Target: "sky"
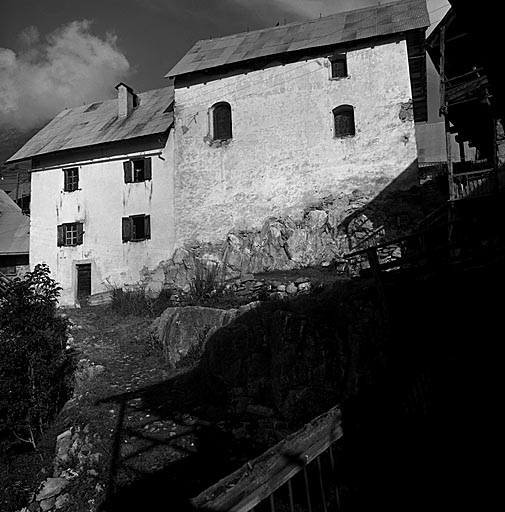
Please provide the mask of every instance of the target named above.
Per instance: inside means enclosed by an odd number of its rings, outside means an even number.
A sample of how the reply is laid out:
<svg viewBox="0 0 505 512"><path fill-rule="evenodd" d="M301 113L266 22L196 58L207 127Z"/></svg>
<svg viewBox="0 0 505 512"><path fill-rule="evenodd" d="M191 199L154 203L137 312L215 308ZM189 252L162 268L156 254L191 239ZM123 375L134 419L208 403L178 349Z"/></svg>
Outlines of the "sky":
<svg viewBox="0 0 505 512"><path fill-rule="evenodd" d="M65 108L114 97L114 86L122 80L138 92L166 86L168 82L163 77L171 68L198 40L310 19L376 4L377 0L2 0L0 4L0 128L9 126L22 130L27 130L46 122ZM448 0L426 0L431 20L435 25L449 8Z"/></svg>

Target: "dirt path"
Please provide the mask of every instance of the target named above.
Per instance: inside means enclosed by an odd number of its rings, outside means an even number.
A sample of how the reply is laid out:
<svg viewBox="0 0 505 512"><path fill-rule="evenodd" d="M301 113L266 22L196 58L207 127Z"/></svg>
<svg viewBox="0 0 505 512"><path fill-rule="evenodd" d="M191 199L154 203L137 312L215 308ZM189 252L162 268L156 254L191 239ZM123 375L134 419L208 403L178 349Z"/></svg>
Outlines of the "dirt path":
<svg viewBox="0 0 505 512"><path fill-rule="evenodd" d="M72 494L79 497L71 510L78 512L102 506L101 510L138 510L153 506L169 496L171 505L178 510L187 510L189 499L243 462L236 454L237 444L230 433L234 426L200 401L198 383L187 373L168 369L159 351L153 345L149 332L150 320L131 317L117 317L101 306L63 311L73 323L69 345L76 353L78 361L75 395L61 414L58 422L60 432L71 425L86 428L94 437L94 450L101 454L96 474L75 482Z"/></svg>

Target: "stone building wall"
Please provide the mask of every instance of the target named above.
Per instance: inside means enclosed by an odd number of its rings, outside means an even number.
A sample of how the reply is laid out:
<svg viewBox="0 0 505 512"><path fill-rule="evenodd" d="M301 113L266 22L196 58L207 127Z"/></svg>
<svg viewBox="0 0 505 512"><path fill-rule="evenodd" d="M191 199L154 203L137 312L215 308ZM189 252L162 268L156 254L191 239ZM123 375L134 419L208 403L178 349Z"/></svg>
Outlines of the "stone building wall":
<svg viewBox="0 0 505 512"><path fill-rule="evenodd" d="M332 195L338 209L344 208L349 197L373 199L415 164L417 153L413 119L409 112L411 97L406 41L402 40L349 51L347 55L349 77L330 80L329 60L324 57L275 66L180 88L175 89L174 192L177 246L182 247L190 241L217 243L225 240L229 232L258 232L268 218L290 218L300 223L308 207ZM233 136L232 141L221 143L212 142L209 137L209 109L220 100L230 103L232 110ZM332 109L343 104L354 106L356 133L354 137L334 138ZM401 183L407 189L412 183Z"/></svg>

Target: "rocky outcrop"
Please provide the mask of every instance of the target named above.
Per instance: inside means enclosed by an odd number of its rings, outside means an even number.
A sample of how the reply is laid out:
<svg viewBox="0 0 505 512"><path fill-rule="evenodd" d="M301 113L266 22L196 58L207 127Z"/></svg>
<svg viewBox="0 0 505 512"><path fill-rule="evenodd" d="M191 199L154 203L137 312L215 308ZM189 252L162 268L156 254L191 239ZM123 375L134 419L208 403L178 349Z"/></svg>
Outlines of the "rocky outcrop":
<svg viewBox="0 0 505 512"><path fill-rule="evenodd" d="M213 242L192 241L176 249L171 258L161 262L155 270L144 269L142 282L149 290L158 291L163 287L187 291L202 268L217 269L216 273L221 283L228 283L250 274L297 269L314 266L332 266L343 275L355 274L362 264L359 260L352 267L342 256L357 247L378 243L407 233L440 201L440 197L426 199L420 186L408 187L408 183L398 183L395 192L384 192L375 198L362 190L348 197L328 197L318 204L309 206L299 218L284 217L280 218L272 217L265 220L260 230L238 231L230 232L224 240Z"/></svg>
<svg viewBox="0 0 505 512"><path fill-rule="evenodd" d="M205 344L210 335L242 314L254 308L256 303L252 303L236 309L220 309L197 306L169 307L152 324L152 331L161 343L166 361L170 366L175 367L192 352L199 353L204 350Z"/></svg>

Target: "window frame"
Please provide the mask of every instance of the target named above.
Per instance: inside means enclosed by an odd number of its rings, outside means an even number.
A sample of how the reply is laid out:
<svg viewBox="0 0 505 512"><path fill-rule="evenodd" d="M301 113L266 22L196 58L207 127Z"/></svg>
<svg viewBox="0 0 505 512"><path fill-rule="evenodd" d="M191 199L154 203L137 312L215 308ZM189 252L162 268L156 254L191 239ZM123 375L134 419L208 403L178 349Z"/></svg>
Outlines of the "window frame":
<svg viewBox="0 0 505 512"><path fill-rule="evenodd" d="M223 101L213 104L209 111L210 127L211 137L212 141L223 142L232 140L233 136L233 122L232 109L230 103ZM225 109L228 115L228 119L219 121L216 117L219 112L224 109ZM217 123L226 124L225 128ZM223 136L218 132L223 131Z"/></svg>
<svg viewBox="0 0 505 512"><path fill-rule="evenodd" d="M144 214L139 214L122 218L122 243L131 242L138 242L151 239L151 230L150 215ZM133 236L137 234L136 233L136 229L135 223L141 219L143 219L143 236L141 237Z"/></svg>
<svg viewBox="0 0 505 512"><path fill-rule="evenodd" d="M64 192L73 192L79 190L79 167L72 167L63 169L64 177L64 186L63 188Z"/></svg>
<svg viewBox="0 0 505 512"><path fill-rule="evenodd" d="M83 234L84 236L83 222L75 222L71 223L64 223L57 226L57 247L72 247L83 244Z"/></svg>
<svg viewBox="0 0 505 512"><path fill-rule="evenodd" d="M333 128L333 134L334 138L345 138L354 137L356 134L354 107L352 105L344 104L336 107L332 110ZM337 118L341 118L344 117L349 120L350 120L349 129L344 132L339 128L337 126Z"/></svg>
<svg viewBox="0 0 505 512"><path fill-rule="evenodd" d="M152 180L152 161L151 157L134 157L123 162L124 180L125 183L140 183ZM143 163L143 170L135 169L136 164L141 162ZM142 171L142 176L140 179L139 175Z"/></svg>
<svg viewBox="0 0 505 512"><path fill-rule="evenodd" d="M347 53L338 53L340 54L335 54L328 57L330 64L329 70L330 76L330 80L338 80L349 77L347 61ZM334 73L334 63L343 63L344 74L340 74L336 75Z"/></svg>

